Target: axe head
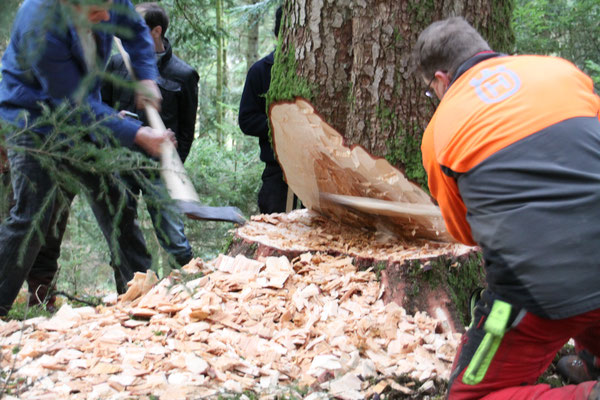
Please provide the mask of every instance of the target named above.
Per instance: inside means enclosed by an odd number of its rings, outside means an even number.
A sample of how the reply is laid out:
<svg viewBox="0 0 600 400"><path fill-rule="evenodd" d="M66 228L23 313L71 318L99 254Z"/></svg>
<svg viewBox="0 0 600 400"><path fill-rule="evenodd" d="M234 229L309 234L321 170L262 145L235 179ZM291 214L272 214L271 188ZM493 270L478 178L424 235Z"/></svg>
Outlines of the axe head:
<svg viewBox="0 0 600 400"><path fill-rule="evenodd" d="M206 220L230 222L237 224L243 225L246 221L241 212L237 207L228 206L224 207L217 207L205 206L196 201L176 200L176 205L178 209L190 219L201 220Z"/></svg>

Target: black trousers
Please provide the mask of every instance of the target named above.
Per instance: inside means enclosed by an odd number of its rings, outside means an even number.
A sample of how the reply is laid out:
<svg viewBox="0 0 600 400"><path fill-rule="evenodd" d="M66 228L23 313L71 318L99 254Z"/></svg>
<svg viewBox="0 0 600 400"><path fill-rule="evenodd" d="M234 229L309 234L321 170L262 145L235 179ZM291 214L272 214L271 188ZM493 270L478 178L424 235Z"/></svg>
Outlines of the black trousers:
<svg viewBox="0 0 600 400"><path fill-rule="evenodd" d="M8 154L15 202L8 217L0 227L0 315L6 315L26 278L32 278L41 283L47 280L56 273L60 247L66 224L67 212L74 195L57 184L48 171L31 154L9 150ZM110 179L103 179L99 175L76 170L73 166L62 163L56 167L71 170L86 187L88 199L105 237L117 257L123 282L130 281L136 271L144 272L151 266L151 257L147 250L144 239L136 220L136 211L128 207L119 207L124 201L125 192ZM34 138L23 136L16 139L14 145L35 148ZM122 287L118 290L122 292L127 287ZM118 219L117 224L110 224Z"/></svg>
<svg viewBox="0 0 600 400"><path fill-rule="evenodd" d="M258 194L258 204L260 212L264 214L281 213L286 211L286 207L288 186L283 177L283 172L279 164L275 163L266 163L266 165L262 175L263 184ZM294 201L294 209L297 198L295 196Z"/></svg>

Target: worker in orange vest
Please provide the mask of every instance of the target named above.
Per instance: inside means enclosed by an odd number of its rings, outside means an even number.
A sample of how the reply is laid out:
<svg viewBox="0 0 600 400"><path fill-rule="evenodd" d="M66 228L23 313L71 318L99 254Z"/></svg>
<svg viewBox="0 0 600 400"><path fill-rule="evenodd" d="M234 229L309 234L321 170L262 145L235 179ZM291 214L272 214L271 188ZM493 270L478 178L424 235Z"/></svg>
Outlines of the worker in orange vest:
<svg viewBox="0 0 600 400"><path fill-rule="evenodd" d="M450 400L481 399L600 399L600 383L594 380L553 389L547 384L534 384L566 342L574 337L577 350L595 356L600 356L600 123L600 99L594 92L592 80L571 63L561 58L538 56L509 56L493 52L480 34L462 18L456 17L433 23L420 34L414 49L417 72L431 96L436 96L440 102L424 134L422 144L423 163L428 175L431 194L437 199L448 230L459 242L482 247L488 285L474 309L472 324L463 336L450 379L448 396ZM593 373L587 373L587 379L597 379ZM594 372L594 365L588 365L588 372Z"/></svg>

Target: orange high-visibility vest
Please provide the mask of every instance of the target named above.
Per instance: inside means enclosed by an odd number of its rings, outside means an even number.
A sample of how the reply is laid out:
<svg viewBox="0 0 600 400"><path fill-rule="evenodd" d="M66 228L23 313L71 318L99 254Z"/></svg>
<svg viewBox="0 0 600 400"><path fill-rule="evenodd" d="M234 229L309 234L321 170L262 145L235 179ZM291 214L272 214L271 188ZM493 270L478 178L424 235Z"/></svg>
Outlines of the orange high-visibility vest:
<svg viewBox="0 0 600 400"><path fill-rule="evenodd" d="M571 63L563 59L543 56L501 56L484 60L471 67L456 79L445 94L424 134L421 148L424 166L427 172L431 194L438 202L448 230L455 239L470 246L476 244L466 217L467 209L459 192L455 175L467 173L492 155L518 141L553 125L571 118L599 116L600 99L594 92L592 80Z"/></svg>

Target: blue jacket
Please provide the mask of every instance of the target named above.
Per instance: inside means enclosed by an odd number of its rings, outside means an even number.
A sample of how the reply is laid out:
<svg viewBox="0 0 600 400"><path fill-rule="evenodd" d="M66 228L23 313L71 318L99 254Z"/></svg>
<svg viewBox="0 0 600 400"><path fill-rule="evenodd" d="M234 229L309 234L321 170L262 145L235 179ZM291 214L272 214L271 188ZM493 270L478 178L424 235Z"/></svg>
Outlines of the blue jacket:
<svg viewBox="0 0 600 400"><path fill-rule="evenodd" d="M66 101L73 102L88 72L79 38L64 5L58 0L25 0L15 19L9 45L2 59L2 79L0 83L0 118L19 127L29 125L42 114L42 104L53 108ZM110 13L110 21L97 24L92 27L97 45L97 58L102 68L107 64L112 48L113 33L118 26L118 34L131 57L138 79L156 79L158 75L153 43L146 25L135 11L129 0L114 0ZM118 118L115 111L101 101L100 82L97 77L87 88L84 104L89 105L96 120L107 118L103 123L123 145L131 146L141 122ZM29 113L28 123L22 116L23 110Z"/></svg>

